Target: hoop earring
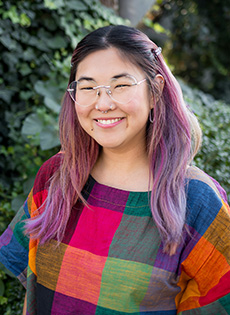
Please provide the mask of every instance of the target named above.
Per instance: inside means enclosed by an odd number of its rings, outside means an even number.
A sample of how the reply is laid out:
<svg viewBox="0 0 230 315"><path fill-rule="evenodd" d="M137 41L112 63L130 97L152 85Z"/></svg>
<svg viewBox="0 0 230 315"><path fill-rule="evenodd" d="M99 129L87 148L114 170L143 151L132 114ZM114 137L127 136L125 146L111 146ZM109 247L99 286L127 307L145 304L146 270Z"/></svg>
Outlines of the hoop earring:
<svg viewBox="0 0 230 315"><path fill-rule="evenodd" d="M151 109L149 113L149 119L150 123L153 123L153 110Z"/></svg>

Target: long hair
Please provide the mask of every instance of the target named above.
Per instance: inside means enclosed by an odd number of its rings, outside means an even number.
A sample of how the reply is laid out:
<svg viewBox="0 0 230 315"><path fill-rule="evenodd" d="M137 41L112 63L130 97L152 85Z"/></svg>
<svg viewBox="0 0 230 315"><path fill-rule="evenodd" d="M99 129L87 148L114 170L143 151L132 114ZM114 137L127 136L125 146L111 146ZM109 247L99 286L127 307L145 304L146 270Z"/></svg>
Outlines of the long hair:
<svg viewBox="0 0 230 315"><path fill-rule="evenodd" d="M157 56L154 50L158 47L144 34L138 30L130 27L120 25L103 27L89 34L79 42L72 56L69 83L75 80L76 71L80 62L87 56L93 52L113 47L124 57L144 71L154 103L152 113L153 123L147 123L146 129L147 149L151 179L153 184L151 195L151 207L153 218L156 223L164 245L165 253L174 254L182 239L182 234L185 221L186 209L186 190L185 185L186 169L196 153L200 145L201 133L197 120L184 104L181 88L166 64L161 54ZM42 213L27 223L27 232L31 233L32 237L39 238L41 245L55 237L58 241L62 240L73 205L80 199L85 202L81 192L98 157L99 151L99 144L84 131L79 122L73 102L67 92L64 97L60 117L60 135L61 147L64 152L62 162L59 168L51 179L47 198ZM161 74L165 82L162 94L155 79L156 74Z"/></svg>

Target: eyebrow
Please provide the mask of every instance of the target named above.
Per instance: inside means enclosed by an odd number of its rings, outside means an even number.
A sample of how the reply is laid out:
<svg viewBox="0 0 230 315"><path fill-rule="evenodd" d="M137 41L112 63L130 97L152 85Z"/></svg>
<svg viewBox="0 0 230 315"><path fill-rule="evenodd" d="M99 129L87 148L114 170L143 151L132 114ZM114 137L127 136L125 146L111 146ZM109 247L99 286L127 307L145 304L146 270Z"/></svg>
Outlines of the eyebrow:
<svg viewBox="0 0 230 315"><path fill-rule="evenodd" d="M90 77L88 77L82 76L84 77L80 77L77 81L84 81L82 80L91 81L95 81L95 79Z"/></svg>
<svg viewBox="0 0 230 315"><path fill-rule="evenodd" d="M117 79L124 76L130 75L130 74L126 72L127 73L123 73L113 76L112 79Z"/></svg>
<svg viewBox="0 0 230 315"><path fill-rule="evenodd" d="M96 82L96 80L94 78L85 76L80 77L77 81L81 81L85 80L88 81L92 81ZM130 75L130 74L126 72L124 73L122 73L114 76L110 79L117 79L124 76Z"/></svg>

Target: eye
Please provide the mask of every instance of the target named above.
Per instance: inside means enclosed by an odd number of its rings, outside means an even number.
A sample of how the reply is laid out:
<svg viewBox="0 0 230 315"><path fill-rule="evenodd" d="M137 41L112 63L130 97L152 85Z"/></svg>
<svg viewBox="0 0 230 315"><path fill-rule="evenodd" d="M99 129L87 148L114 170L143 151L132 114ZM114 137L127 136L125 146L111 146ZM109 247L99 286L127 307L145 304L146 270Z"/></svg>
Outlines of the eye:
<svg viewBox="0 0 230 315"><path fill-rule="evenodd" d="M119 89L129 87L132 85L126 83L124 84L118 84L114 87L117 89Z"/></svg>
<svg viewBox="0 0 230 315"><path fill-rule="evenodd" d="M78 86L77 84L78 91L86 92L90 91L89 92L93 91L96 86L95 82L90 80L80 80L82 81L78 81Z"/></svg>
<svg viewBox="0 0 230 315"><path fill-rule="evenodd" d="M87 86L89 87L85 86L87 87L80 87L80 90L84 90L89 91L93 90L93 87Z"/></svg>

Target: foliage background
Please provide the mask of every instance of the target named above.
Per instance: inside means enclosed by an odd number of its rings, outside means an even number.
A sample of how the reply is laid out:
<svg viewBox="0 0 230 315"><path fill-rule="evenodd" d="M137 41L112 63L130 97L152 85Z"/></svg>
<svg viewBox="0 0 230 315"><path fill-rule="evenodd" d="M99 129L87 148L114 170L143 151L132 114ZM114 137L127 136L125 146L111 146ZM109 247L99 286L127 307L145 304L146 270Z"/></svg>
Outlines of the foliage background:
<svg viewBox="0 0 230 315"><path fill-rule="evenodd" d="M212 94L215 98L224 100L230 104L230 64L229 60L230 42L230 0L211 0L207 1L199 0L157 0L151 11L147 15L145 22L150 25L153 20L154 22L153 28L160 33L160 37L158 37L160 44L164 46L164 54L167 54L170 64L174 66L174 74L183 78L188 83L198 87L204 92Z"/></svg>
<svg viewBox="0 0 230 315"><path fill-rule="evenodd" d="M67 84L70 67L70 57L77 42L90 31L102 26L110 24L123 24L128 22L117 17L113 11L102 6L99 1L91 0L32 0L19 1L8 0L0 2L0 47L2 52L2 61L0 65L0 113L1 117L0 132L0 234L4 231L17 210L24 201L32 185L36 172L42 163L59 150L58 129L58 114L60 109L61 99ZM196 159L196 164L220 182L230 195L230 186L229 181L230 169L229 160L230 140L228 136L228 131L230 127L230 107L222 101L217 101L210 95L190 87L181 80L186 101L194 112L199 118L204 134L203 147ZM174 26L168 31L157 22L163 20L163 14L170 15L167 4L174 3L171 16L182 1L158 1L158 7L154 9L156 21L145 20L148 26L154 29L155 35L170 34L164 44L164 50L168 59L177 70L183 56L185 65L190 65L189 57L193 48L186 50L183 45L177 48L183 51L170 57L172 43L178 46L181 42L180 36L188 36L186 28L178 38L174 39L172 30L177 29L178 25ZM21 314L24 290L16 279L2 267L0 271L0 314ZM187 72L185 76L183 72L176 73L189 82ZM183 16L179 28L183 29ZM195 86L197 81L191 81ZM204 84L203 90L207 91ZM166 13L161 13L167 9Z"/></svg>

